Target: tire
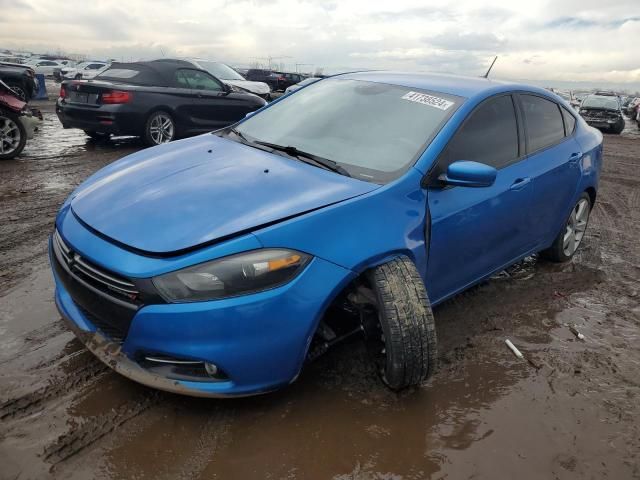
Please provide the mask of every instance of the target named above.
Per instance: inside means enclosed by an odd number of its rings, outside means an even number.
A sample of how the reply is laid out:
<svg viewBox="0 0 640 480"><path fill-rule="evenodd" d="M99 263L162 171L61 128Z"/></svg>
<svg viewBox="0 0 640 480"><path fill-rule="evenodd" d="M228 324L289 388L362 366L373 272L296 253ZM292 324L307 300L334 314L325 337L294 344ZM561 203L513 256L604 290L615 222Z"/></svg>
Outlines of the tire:
<svg viewBox="0 0 640 480"><path fill-rule="evenodd" d="M435 324L430 304L424 284L413 262L404 255L369 271L368 280L376 300L376 307L371 306L372 312L362 321L367 347L382 381L392 390L398 390L422 384L435 370L437 357Z"/></svg>
<svg viewBox="0 0 640 480"><path fill-rule="evenodd" d="M584 191L573 208L561 231L548 249L542 251L541 255L548 260L559 263L569 261L578 249L586 231L588 224L589 217L592 206L590 196ZM582 204L586 209L585 213L580 213L579 210ZM564 242L570 242L573 238L573 244ZM578 220L578 215L581 215ZM580 221L580 226L577 225Z"/></svg>
<svg viewBox="0 0 640 480"><path fill-rule="evenodd" d="M105 140L109 138L110 134L108 133L84 130L85 134L92 138L92 139L97 141L101 140Z"/></svg>
<svg viewBox="0 0 640 480"><path fill-rule="evenodd" d="M0 110L0 160L4 160L11 159L21 154L25 146L27 138L26 132L24 126L19 120L19 116L12 112L5 110Z"/></svg>
<svg viewBox="0 0 640 480"><path fill-rule="evenodd" d="M154 146L170 142L176 138L176 126L172 117L168 112L159 110L151 113L146 121L143 138L144 143L149 146ZM166 123L168 120L169 124Z"/></svg>
<svg viewBox="0 0 640 480"><path fill-rule="evenodd" d="M7 83L7 85L22 101L27 102L30 100L29 96L26 90L21 84L11 82L13 83Z"/></svg>

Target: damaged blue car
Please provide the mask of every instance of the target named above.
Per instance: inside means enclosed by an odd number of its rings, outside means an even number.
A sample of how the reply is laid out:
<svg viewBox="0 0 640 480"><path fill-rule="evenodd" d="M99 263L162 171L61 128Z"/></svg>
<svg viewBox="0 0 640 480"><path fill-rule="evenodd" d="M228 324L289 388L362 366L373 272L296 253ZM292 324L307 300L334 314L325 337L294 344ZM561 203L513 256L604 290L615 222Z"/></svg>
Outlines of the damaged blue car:
<svg viewBox="0 0 640 480"><path fill-rule="evenodd" d="M119 373L145 385L182 394L210 397L251 395L274 390L294 382L307 362L341 339L361 334L382 381L394 390L422 384L435 370L437 341L432 307L535 252L556 263L570 260L582 242L597 194L602 155L602 135L584 122L561 98L543 89L485 79L408 73L367 72L337 75L308 85L223 130L136 152L100 170L78 187L60 208L50 240L50 259L56 283L55 301L62 316L88 349Z"/></svg>

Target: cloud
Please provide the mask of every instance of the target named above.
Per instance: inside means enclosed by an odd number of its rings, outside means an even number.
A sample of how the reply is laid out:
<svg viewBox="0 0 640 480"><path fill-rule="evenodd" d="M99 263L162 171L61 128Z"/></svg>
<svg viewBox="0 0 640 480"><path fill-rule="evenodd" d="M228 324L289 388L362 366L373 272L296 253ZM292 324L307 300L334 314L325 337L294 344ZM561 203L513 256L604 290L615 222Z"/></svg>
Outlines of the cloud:
<svg viewBox="0 0 640 480"><path fill-rule="evenodd" d="M503 48L506 43L506 39L498 36L492 33L466 33L448 32L443 34L427 37L422 37L422 41L435 47L447 50L482 51L489 51L494 52Z"/></svg>
<svg viewBox="0 0 640 480"><path fill-rule="evenodd" d="M587 29L595 27L598 27L610 29L616 29L628 22L640 22L640 16L634 16L610 20L601 20L590 18L571 17L568 16L564 17L560 17L548 22L544 26L547 28L569 28L573 29L577 28L582 29Z"/></svg>
<svg viewBox="0 0 640 480"><path fill-rule="evenodd" d="M295 70L297 64L307 64L303 68L311 70L322 67L327 73L344 69L399 69L413 71L425 70L473 75L484 74L493 54L500 56L491 74L497 77L545 82L577 80L626 83L631 88L640 89L636 40L640 37L640 9L637 0L543 0L522 5L510 0L458 0L454 3L437 0L397 0L383 3L366 0L143 0L89 2L85 0L68 0L56 3L49 0L0 0L0 48L41 52L62 52L83 54L93 58L146 59L162 56L193 56L215 59L242 66L268 62L264 58L272 57L279 67Z"/></svg>

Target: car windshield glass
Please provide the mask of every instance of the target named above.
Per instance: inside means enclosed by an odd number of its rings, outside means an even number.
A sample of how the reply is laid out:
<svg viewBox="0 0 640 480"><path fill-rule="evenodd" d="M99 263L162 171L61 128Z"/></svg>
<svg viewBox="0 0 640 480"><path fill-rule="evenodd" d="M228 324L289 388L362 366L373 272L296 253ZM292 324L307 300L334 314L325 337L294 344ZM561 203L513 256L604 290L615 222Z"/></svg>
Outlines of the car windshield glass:
<svg viewBox="0 0 640 480"><path fill-rule="evenodd" d="M197 63L205 70L217 78L223 80L245 80L241 75L227 65L221 63L208 61L198 61Z"/></svg>
<svg viewBox="0 0 640 480"><path fill-rule="evenodd" d="M317 82L301 91L274 104L260 113L249 118L236 127L246 138L291 147L335 162L347 170L351 176L379 183L385 183L398 177L411 166L463 100L459 97L435 92L430 92L399 86L365 81L334 78Z"/></svg>
<svg viewBox="0 0 640 480"><path fill-rule="evenodd" d="M595 96L589 96L582 102L582 107L587 108L602 108L618 110L618 103L615 98L611 97Z"/></svg>

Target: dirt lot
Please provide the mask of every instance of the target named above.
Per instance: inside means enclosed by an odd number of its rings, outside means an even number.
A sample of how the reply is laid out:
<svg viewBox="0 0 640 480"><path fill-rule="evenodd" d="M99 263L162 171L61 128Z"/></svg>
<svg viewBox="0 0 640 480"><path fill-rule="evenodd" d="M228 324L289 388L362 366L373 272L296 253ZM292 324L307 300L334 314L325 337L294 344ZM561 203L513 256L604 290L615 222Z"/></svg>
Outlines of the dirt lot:
<svg viewBox="0 0 640 480"><path fill-rule="evenodd" d="M553 265L531 258L482 285L435 309L440 346L440 368L431 382L422 389L397 395L389 392L377 380L360 342L340 346L309 367L295 384L281 392L260 397L227 401L194 399L153 391L116 375L87 353L62 324L52 300L53 288L46 258L46 241L57 208L72 188L95 170L141 147L134 140L95 144L76 131L62 131L49 103L43 103L45 126L20 159L0 164L0 479L80 478L193 479L263 478L406 479L437 478L460 479L640 479L640 175L640 136L634 124L621 137L606 135L604 170L598 199L581 253L568 265ZM517 360L503 343L509 337L532 363ZM579 341L564 324L576 324L587 340Z"/></svg>

